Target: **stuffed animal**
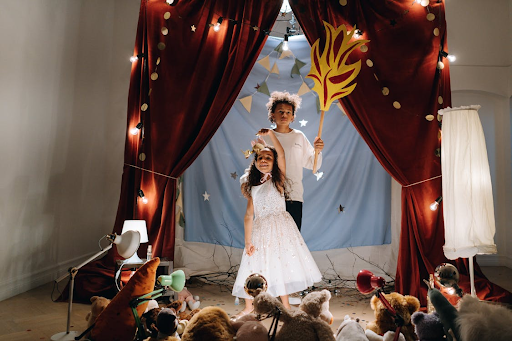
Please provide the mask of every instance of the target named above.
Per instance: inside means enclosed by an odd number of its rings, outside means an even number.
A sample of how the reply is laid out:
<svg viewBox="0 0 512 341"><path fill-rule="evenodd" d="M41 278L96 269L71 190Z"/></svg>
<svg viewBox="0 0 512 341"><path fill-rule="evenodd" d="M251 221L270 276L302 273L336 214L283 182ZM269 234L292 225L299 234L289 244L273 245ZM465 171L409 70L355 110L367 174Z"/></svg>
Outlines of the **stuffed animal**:
<svg viewBox="0 0 512 341"><path fill-rule="evenodd" d="M154 308L144 313L141 317L141 322L142 326L151 337L155 337L156 338L158 334L158 329L156 328L158 315L162 309L163 308L157 307L159 308Z"/></svg>
<svg viewBox="0 0 512 341"><path fill-rule="evenodd" d="M395 332L394 331L390 331L386 332L383 336L377 334L371 330L367 329L366 328L365 333L369 341L393 341L395 336ZM405 337L401 332L398 338L398 341L405 341Z"/></svg>
<svg viewBox="0 0 512 341"><path fill-rule="evenodd" d="M98 296L94 296L90 298L91 304L91 311L87 314L85 318L87 322L87 328L91 327L95 322L100 313L105 309L110 302L110 299L103 297ZM90 333L88 333L85 337L89 337Z"/></svg>
<svg viewBox="0 0 512 341"><path fill-rule="evenodd" d="M188 324L189 321L187 320L179 320L177 331L177 332L180 337L183 333L185 329Z"/></svg>
<svg viewBox="0 0 512 341"><path fill-rule="evenodd" d="M447 340L452 341L454 336L456 340L460 340L459 329L458 325L456 325L455 321L458 315L457 310L438 289L434 288L429 288L428 292L428 296L431 302L439 316L439 318L443 326L444 330Z"/></svg>
<svg viewBox="0 0 512 341"><path fill-rule="evenodd" d="M199 309L195 309L189 312L188 311L180 312L178 315L179 319L182 320L188 320L190 321L193 316L198 313L201 309L197 308Z"/></svg>
<svg viewBox="0 0 512 341"><path fill-rule="evenodd" d="M334 319L329 309L329 302L331 298L331 295L329 291L325 289L319 292L312 292L305 296L299 306L299 309L316 318L320 318L329 324L332 324Z"/></svg>
<svg viewBox="0 0 512 341"><path fill-rule="evenodd" d="M180 300L185 303L185 307L182 307L181 313L185 310L187 304L191 311L199 308L200 304L199 297L197 296L193 296L191 292L186 289L188 288L184 287L183 290L178 293L178 300Z"/></svg>
<svg viewBox="0 0 512 341"><path fill-rule="evenodd" d="M458 310L436 289L429 289L428 295L431 301L439 315L442 323L454 336L456 340L471 341L481 341L485 340L500 341L510 340L512 333L512 311L502 306L486 302L482 302L470 295L464 295L460 301ZM451 334L447 332L447 337L451 338Z"/></svg>
<svg viewBox="0 0 512 341"><path fill-rule="evenodd" d="M196 314L192 318L187 325L182 336L182 341L201 341L205 340L212 341L232 341L236 333L229 317L225 311L218 307L210 306L202 309Z"/></svg>
<svg viewBox="0 0 512 341"><path fill-rule="evenodd" d="M349 315L345 315L344 319L338 328L335 334L336 338L336 341L368 341L368 339L363 328L358 322L358 320L352 320Z"/></svg>
<svg viewBox="0 0 512 341"><path fill-rule="evenodd" d="M411 323L411 315L420 309L420 302L416 297L408 295L402 295L395 292L388 294L383 294L385 298L395 310L403 319L404 323L401 328L401 332L407 341L413 341L417 339L414 333L414 327ZM366 328L378 334L382 335L388 331L395 331L396 327L393 316L388 312L384 305L377 296L373 296L370 302L371 307L374 312L376 320L368 323Z"/></svg>
<svg viewBox="0 0 512 341"><path fill-rule="evenodd" d="M415 332L417 336L419 341L445 341L445 334L444 329L439 317L439 313L435 312L428 314L419 311L412 314L411 321L415 328Z"/></svg>
<svg viewBox="0 0 512 341"><path fill-rule="evenodd" d="M233 326L236 331L235 337L236 341L268 341L268 332L267 330L254 314L248 314L240 317L231 322Z"/></svg>
<svg viewBox="0 0 512 341"><path fill-rule="evenodd" d="M258 294L254 300L254 309L257 314L274 314L280 310L280 317L279 321L283 323L276 335L275 341L286 341L290 340L299 341L335 341L334 335L328 323L319 317L329 315L322 310L325 309L324 302L330 298L330 294L326 289L324 293L313 292L304 297L298 311L288 311L278 299L265 292ZM329 293L328 296L325 292Z"/></svg>

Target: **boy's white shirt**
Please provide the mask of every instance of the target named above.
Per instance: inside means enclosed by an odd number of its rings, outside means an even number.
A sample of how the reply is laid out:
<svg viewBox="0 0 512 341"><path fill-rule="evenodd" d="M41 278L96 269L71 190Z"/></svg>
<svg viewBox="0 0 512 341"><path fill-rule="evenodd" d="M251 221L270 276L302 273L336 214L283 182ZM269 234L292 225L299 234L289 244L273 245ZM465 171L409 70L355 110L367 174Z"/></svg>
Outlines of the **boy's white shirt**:
<svg viewBox="0 0 512 341"><path fill-rule="evenodd" d="M304 191L302 182L303 176L303 168L313 169L314 159L314 148L301 130L292 129L292 131L288 133L284 133L274 132L285 152L286 168L286 176L288 180L287 187L288 185L289 200L303 202L303 193ZM319 153L317 164L317 169L321 168L322 160L322 153ZM270 138L266 135L262 138L268 145L273 146ZM241 184L247 181L247 173L240 178Z"/></svg>

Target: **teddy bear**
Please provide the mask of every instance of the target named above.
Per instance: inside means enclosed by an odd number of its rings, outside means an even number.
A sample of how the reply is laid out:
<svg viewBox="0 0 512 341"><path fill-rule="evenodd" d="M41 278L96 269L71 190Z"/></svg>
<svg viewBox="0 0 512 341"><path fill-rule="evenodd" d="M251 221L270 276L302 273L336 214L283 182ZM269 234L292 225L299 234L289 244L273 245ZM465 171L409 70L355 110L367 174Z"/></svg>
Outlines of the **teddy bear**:
<svg viewBox="0 0 512 341"><path fill-rule="evenodd" d="M417 335L419 341L445 341L445 334L444 329L439 317L439 313L435 312L429 314L419 311L416 312L411 315L411 321L414 326L416 335Z"/></svg>
<svg viewBox="0 0 512 341"><path fill-rule="evenodd" d="M379 335L372 331L373 330L366 329L365 332L368 341L393 341L395 336L395 331L388 331L383 335ZM398 339L398 341L405 341L405 336L401 333L400 332Z"/></svg>
<svg viewBox="0 0 512 341"><path fill-rule="evenodd" d="M157 337L158 331L156 328L157 320L158 315L163 308L157 307L159 308L154 308L147 311L141 316L141 320L142 328L145 328L145 331L152 337Z"/></svg>
<svg viewBox="0 0 512 341"><path fill-rule="evenodd" d="M331 296L328 290L310 293L304 297L297 311L288 311L279 300L266 292L259 293L254 299L254 309L257 314L271 314L275 315L278 310L280 314L279 322L283 323L280 329L275 336L275 341L286 341L290 340L299 341L335 341L334 335L328 323L321 318L332 319L332 315L328 310L328 302Z"/></svg>
<svg viewBox="0 0 512 341"><path fill-rule="evenodd" d="M104 297L97 296L93 296L90 298L91 304L91 311L87 314L85 318L87 322L87 329L89 329L95 322L100 313L105 309L110 302L111 300ZM85 337L89 337L90 333L88 333Z"/></svg>
<svg viewBox="0 0 512 341"><path fill-rule="evenodd" d="M400 330L407 341L413 341L417 339L414 331L414 327L411 323L411 315L420 309L420 302L416 297L408 295L403 295L392 291L390 294L382 294L384 297L395 310L398 315L400 315L403 320L403 325ZM376 295L371 298L370 304L375 316L376 320L368 323L366 329L371 330L377 334L382 335L388 331L395 331L397 327L394 320L393 316L389 313L384 305Z"/></svg>
<svg viewBox="0 0 512 341"><path fill-rule="evenodd" d="M335 333L336 341L369 341L362 326L360 325L358 320L352 320L347 314Z"/></svg>
<svg viewBox="0 0 512 341"><path fill-rule="evenodd" d="M200 341L204 340L213 341L232 341L236 333L235 329L232 324L230 318L224 310L215 306L209 306L202 309L196 314L192 318L186 326L181 338L182 341Z"/></svg>
<svg viewBox="0 0 512 341"><path fill-rule="evenodd" d="M232 319L232 325L236 331L235 337L236 341L268 341L268 332L267 330L254 314L248 314L240 317L233 321Z"/></svg>

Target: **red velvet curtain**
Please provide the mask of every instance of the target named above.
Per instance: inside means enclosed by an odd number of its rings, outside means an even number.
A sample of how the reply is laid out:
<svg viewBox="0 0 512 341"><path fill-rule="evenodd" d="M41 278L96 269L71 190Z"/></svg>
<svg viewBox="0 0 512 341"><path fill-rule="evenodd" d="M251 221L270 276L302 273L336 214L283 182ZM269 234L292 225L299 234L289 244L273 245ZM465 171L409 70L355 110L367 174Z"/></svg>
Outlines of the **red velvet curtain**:
<svg viewBox="0 0 512 341"><path fill-rule="evenodd" d="M177 196L177 179L201 152L216 131L236 99L263 46L280 10L281 2L273 0L199 0L175 1L175 5L170 6L163 0L142 0L134 52L139 58L132 66L128 103L128 118L121 192L114 232L120 233L125 219L144 219L147 223L149 242L153 247L153 255L173 259L175 236L175 200ZM94 263L79 271L76 286L76 300L86 300L93 295L112 296L115 292L113 285L113 261L117 256L112 253L101 261ZM128 132L140 122L143 127L135 137ZM144 205L138 197L140 188L149 202ZM216 33L210 25L217 23L222 16L220 30ZM141 244L138 255L145 256L147 244Z"/></svg>
<svg viewBox="0 0 512 341"><path fill-rule="evenodd" d="M441 50L447 52L445 10L443 1L430 1L428 8L411 1L389 1L377 0L345 1L346 5L342 5L343 1L291 0L290 4L311 45L319 38L323 47L324 32L323 20L336 27L345 24L350 31L355 26L362 31L362 38L370 40L367 51L356 50L349 56L349 64L362 60L362 69L355 81L357 86L354 92L340 101L352 122L383 166L402 186L402 222L395 288L400 293L414 295L426 306L427 287L423 283L441 262L447 262L442 250L444 243L444 231L442 208L434 212L429 209L429 205L442 194L440 157L436 156L436 149L440 148L439 127L437 119L437 110L451 105L449 65L445 58L440 57ZM475 271L478 296L483 299L494 300L511 300L510 293L486 280L477 265ZM460 286L469 293L468 269L465 261L459 260L454 263L461 274ZM438 61L442 61L443 70L437 68ZM426 119L426 115L434 115L432 122Z"/></svg>

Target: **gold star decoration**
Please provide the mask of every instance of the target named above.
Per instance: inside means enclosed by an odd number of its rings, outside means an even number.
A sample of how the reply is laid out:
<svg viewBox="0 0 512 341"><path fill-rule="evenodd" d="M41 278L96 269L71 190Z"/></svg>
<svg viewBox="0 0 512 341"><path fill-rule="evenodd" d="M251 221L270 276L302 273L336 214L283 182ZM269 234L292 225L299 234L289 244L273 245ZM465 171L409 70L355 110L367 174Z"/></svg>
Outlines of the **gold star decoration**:
<svg viewBox="0 0 512 341"><path fill-rule="evenodd" d="M195 25L192 25L191 27L191 31L194 32L196 31L196 29Z"/></svg>
<svg viewBox="0 0 512 341"><path fill-rule="evenodd" d="M258 90L260 87L259 83L256 84L258 85L254 88Z"/></svg>
<svg viewBox="0 0 512 341"><path fill-rule="evenodd" d="M259 29L259 27L258 26L254 26L252 27L254 31L258 31Z"/></svg>
<svg viewBox="0 0 512 341"><path fill-rule="evenodd" d="M344 207L341 205L339 205L338 209L338 213L344 212L345 207Z"/></svg>
<svg viewBox="0 0 512 341"><path fill-rule="evenodd" d="M250 157L249 156L253 153L252 152L251 150L242 150L243 153L246 159Z"/></svg>

